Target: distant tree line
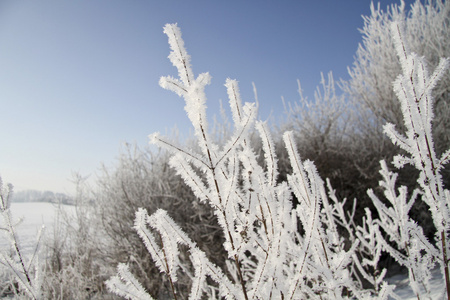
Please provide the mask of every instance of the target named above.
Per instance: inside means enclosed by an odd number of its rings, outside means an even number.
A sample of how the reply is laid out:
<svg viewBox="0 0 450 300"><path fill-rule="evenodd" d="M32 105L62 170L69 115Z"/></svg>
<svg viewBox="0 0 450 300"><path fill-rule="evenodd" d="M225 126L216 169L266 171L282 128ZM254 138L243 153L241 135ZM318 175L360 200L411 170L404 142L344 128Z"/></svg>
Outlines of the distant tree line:
<svg viewBox="0 0 450 300"><path fill-rule="evenodd" d="M73 198L68 195L64 193L60 193L51 191L27 190L21 190L23 191L18 191L13 194L12 198L12 202L44 202L53 203L70 204L74 204Z"/></svg>

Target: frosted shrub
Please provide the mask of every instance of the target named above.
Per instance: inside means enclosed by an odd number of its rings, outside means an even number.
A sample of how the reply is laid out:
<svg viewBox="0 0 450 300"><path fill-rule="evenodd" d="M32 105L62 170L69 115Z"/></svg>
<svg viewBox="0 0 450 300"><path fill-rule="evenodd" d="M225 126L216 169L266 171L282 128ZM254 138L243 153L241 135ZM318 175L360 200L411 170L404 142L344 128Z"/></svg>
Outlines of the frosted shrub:
<svg viewBox="0 0 450 300"><path fill-rule="evenodd" d="M441 272L446 282L447 294L450 300L450 284L448 264L449 245L450 195L449 191L444 188L440 172L450 158L450 150L445 151L439 159L435 153L431 127L431 123L434 116L432 90L448 68L449 59L442 59L433 74L429 75L424 58L410 52L403 38L400 24L395 22L390 26L403 72L394 82L394 90L400 102L406 130L406 135L401 134L395 129L394 125L389 123L384 126L384 130L391 140L405 151L406 155L398 155L394 157L394 164L398 169L407 164L411 164L420 172L418 180L419 190L415 190L408 199L406 187L402 186L396 192L395 185L397 175L388 171L385 163L381 161L383 179L380 183L389 206L380 201L370 189L368 192L379 214L379 220L375 220L387 235L388 242L380 237L384 249L388 252L402 265L408 267L411 286L418 299L430 298L429 291L430 271L437 262L440 266ZM418 194L429 207L436 230L435 240L436 246L432 245L423 234L423 230L415 221L410 218L408 213ZM395 250L388 241L397 245Z"/></svg>
<svg viewBox="0 0 450 300"><path fill-rule="evenodd" d="M210 81L209 73L204 73L195 78L190 63L190 58L186 52L179 28L175 25L166 25L164 31L168 36L172 51L169 57L179 73L179 78L163 77L160 81L160 85L175 92L185 100L185 109L192 123L200 152L180 148L156 133L150 136L151 142L172 152L170 163L198 198L212 206L225 238L224 247L228 254L229 261L227 270L221 270L208 259L203 251L183 231L163 209L151 215L141 208L136 214L135 228L147 247L160 271L167 275L174 297L177 298L176 288L177 274L187 269L179 260L179 246L188 247L194 272L189 299L199 299L204 295L229 299L303 299L318 296L333 299L345 298L349 295L363 296L355 285L347 268L358 243L354 243L349 249L345 249L343 240L337 232L336 218L330 214L331 208L322 213L322 208L330 205L323 183L311 161L301 162L291 131L283 135L293 171L286 182L277 182L278 171L274 145L267 124L257 121L255 104L248 103L242 104L236 80L227 79L226 84L234 125L234 132L221 149L214 143L208 132L204 88ZM110 279L106 284L115 293L129 299L152 299L128 270L127 265L118 266L119 275ZM257 157L250 143L249 135L255 128L261 137L264 153L264 167L257 163ZM300 204L294 208L291 201L293 193ZM299 226L305 231L301 235L298 230Z"/></svg>
<svg viewBox="0 0 450 300"><path fill-rule="evenodd" d="M104 292L104 281L115 271L110 259L110 255L105 250L105 242L108 238L101 229L101 220L99 210L95 208L93 199L98 200L93 197L92 188L90 188L85 177L73 172L72 179L76 189L72 199L73 206L58 205L55 217L53 230L45 241L46 251L45 271L42 275L43 279L43 299L95 299Z"/></svg>
<svg viewBox="0 0 450 300"><path fill-rule="evenodd" d="M0 230L4 233L10 244L10 249L0 249L0 267L6 268L6 272L11 275L9 281L11 291L18 297L26 295L30 299L41 299L41 295L40 266L38 260L38 254L42 230L38 233L36 249L31 255L25 255L20 245L16 231L16 227L20 221L16 222L13 220L10 208L10 204L13 188L9 183L5 189L0 176L0 214L2 217L2 221L0 224ZM15 287L18 283L18 289Z"/></svg>
<svg viewBox="0 0 450 300"><path fill-rule="evenodd" d="M182 148L157 133L150 135L151 142L173 153L169 163L184 180L199 200L207 203L213 208L225 240L223 246L228 255L227 268L222 269L210 261L205 252L173 220L167 211L160 209L151 215L143 208L136 212L134 227L161 273L166 274L174 300L180 296L176 287L180 273L187 273L192 279L188 299L213 298L238 299L336 299L355 298L360 299L398 297L393 291L395 287L383 281L387 270L379 270L378 265L382 251L388 252L402 265L408 268L411 287L417 298L430 297L430 271L436 262L440 265L449 291L448 257L448 230L450 194L443 186L440 171L450 158L450 149L437 160L431 135L432 105L431 91L446 69L449 60L442 60L433 74L429 77L423 58L409 52L401 36L399 24L393 22L392 31L403 72L395 81L394 89L400 101L407 131L405 136L397 132L391 123L384 128L389 138L408 154L395 156L394 163L398 168L408 163L414 165L420 172L418 183L420 188L408 196L406 187L395 188L397 175L389 171L385 163L381 162L383 179L380 183L387 201L383 202L370 189L368 193L378 212L379 218L374 219L368 208L362 226L356 226L353 221L356 201L350 214L344 210L344 202L339 201L328 181L328 196L324 184L312 162L300 158L292 131L282 134L292 171L284 182L278 179L278 163L271 134L266 124L256 120L255 104L241 102L237 81L227 79L226 86L235 129L221 148L215 144L208 130L204 88L210 81L209 73L202 73L195 79L178 26L171 24L166 25L164 31L168 36L172 51L168 58L178 70L179 78L164 77L159 81L162 87L173 91L184 98L186 112L194 128L198 151ZM115 293L128 299L153 299L130 271L126 264L118 264L118 275L107 281L108 288ZM437 232L435 246L427 240L421 228L409 216L410 208L419 195L429 206ZM263 150L263 165L259 164L250 136L255 129L259 134ZM186 263L181 257L180 248L188 249L190 262ZM370 283L374 289L363 290L363 280ZM293 195L298 203L295 207L292 203Z"/></svg>
<svg viewBox="0 0 450 300"><path fill-rule="evenodd" d="M162 283L166 276L161 274L153 262L141 239L133 228L135 212L140 208L145 208L150 215L158 209L168 210L175 222L184 229L191 239L198 241L208 257L214 257L214 262L219 265L224 262L225 252L221 246L223 239L215 217L212 210L208 205L200 203L182 180L169 165L170 154L165 151L152 151L148 149L140 149L133 145L126 145L118 156L114 167L105 168L97 181L98 188L95 194L95 209L92 216L100 220L94 230L102 237L103 243L100 248L102 260L99 264L113 266L111 272L103 273L109 277L115 273L115 266L120 262L127 261L130 270L143 286L150 290L156 295L162 295L168 291ZM188 289L191 281L188 274L183 273L178 276L177 287L180 292ZM182 249L181 255L187 258L186 249ZM95 245L100 244L95 240Z"/></svg>
<svg viewBox="0 0 450 300"><path fill-rule="evenodd" d="M359 113L362 117L360 122L356 126L369 135L382 134L382 126L387 122L393 123L401 130L405 129L403 121L403 113L395 92L392 88L392 83L402 70L395 48L395 42L390 30L391 21L400 22L406 27L403 38L410 49L419 56L424 56L432 70L438 66L440 57L450 57L450 5L448 1L436 0L429 0L421 1L417 0L408 8L404 1L388 6L384 11L380 8L380 4L372 3L370 16L364 16L364 26L360 31L363 37L355 55L355 61L349 70L350 80L342 82L343 91L354 101ZM436 139L435 144L438 153L443 153L448 147L450 123L445 121L450 113L449 108L450 99L448 91L450 80L450 72L442 76L433 89L432 94L435 100L434 105L436 109L433 130Z"/></svg>
<svg viewBox="0 0 450 300"><path fill-rule="evenodd" d="M383 125L387 122L393 123L401 133L405 130L401 106L391 85L402 70L395 48L394 40L390 30L390 23L395 20L405 25L404 39L409 48L419 56L424 56L431 71L438 66L440 57L450 57L450 2L439 0L417 0L415 1L393 1L397 3L385 7L376 0L370 7L370 15L363 16L364 24L360 30L361 41L355 54L353 63L349 68L349 80L338 82L347 101L351 102L349 108L355 118L351 120L347 128L350 135L349 142L345 141L346 148L336 155L341 163L337 168L330 168L338 174L335 178L332 172L327 173L327 168L322 168L317 158L301 152L303 156L314 160L321 175L330 178L339 195L344 195L351 199L358 197L358 206L356 217L358 224L361 217L358 212L364 212L364 207L372 205L366 195L367 189L376 187L380 177L378 173L379 161L384 158L389 163L398 150L384 134ZM450 72L446 72L433 89L435 113L432 128L436 153L440 155L448 149L450 138L450 122L447 121L450 114ZM430 238L434 232L431 216L424 204L416 201L409 214L422 226L426 235ZM399 175L399 182L412 190L416 185L415 178L411 173L417 173L411 165L396 171ZM450 172L448 168L441 172L445 185L450 185Z"/></svg>
<svg viewBox="0 0 450 300"><path fill-rule="evenodd" d="M351 119L349 103L345 99L343 95L338 96L336 92L335 82L331 71L326 78L321 73L321 81L314 94L314 99L309 99L303 95L301 85L298 79L298 84L299 100L293 104L289 103L286 106L286 112L287 120L283 127L294 131L297 138L309 146L298 145L302 152L314 150L319 158L322 155L327 157L332 155L329 152L342 150L349 141L345 139L349 133L349 123Z"/></svg>
<svg viewBox="0 0 450 300"><path fill-rule="evenodd" d="M381 245L378 240L379 237L377 227L378 225L374 224L369 208L365 208L366 217L363 217L362 226L357 226L354 221L355 217L357 202L355 198L351 210L345 210L347 199L339 201L336 195L336 191L332 187L328 178L327 180L328 192L330 201L330 205L324 205L324 210L335 219L334 222L340 227L339 234L343 237L345 237L347 245L351 245L358 244L352 256L352 260L349 266L349 270L353 277L358 282L357 287L366 287L368 282L369 286L365 289L370 290L370 293L382 300L392 293L394 286L390 286L385 283L384 279L387 269L380 270L379 263L382 251Z"/></svg>
<svg viewBox="0 0 450 300"><path fill-rule="evenodd" d="M285 106L285 119L281 121L280 136L287 130L293 131L302 157L312 160L323 178L329 178L335 187L339 185L338 194L347 196L351 199L356 195L364 193L367 189L360 179L356 180L364 171L355 170L355 166L361 165L355 159L354 152L357 147L360 156L363 156L361 148L355 145L353 120L354 116L349 101L342 95L338 95L331 71L326 78L322 73L320 84L315 90L313 99L304 96L299 80L298 85L299 99L293 103L288 102ZM279 159L280 174L284 175L284 170L288 168L285 157L280 152ZM278 148L279 152L283 151L281 142L277 142Z"/></svg>

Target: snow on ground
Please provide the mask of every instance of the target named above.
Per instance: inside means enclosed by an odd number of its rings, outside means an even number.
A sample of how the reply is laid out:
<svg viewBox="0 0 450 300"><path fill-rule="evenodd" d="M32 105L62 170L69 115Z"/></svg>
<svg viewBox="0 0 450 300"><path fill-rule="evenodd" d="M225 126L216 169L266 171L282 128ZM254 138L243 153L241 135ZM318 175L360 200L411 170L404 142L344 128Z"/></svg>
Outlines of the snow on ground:
<svg viewBox="0 0 450 300"><path fill-rule="evenodd" d="M13 203L11 205L11 210L13 221L16 222L23 217L23 220L16 228L20 245L24 251L24 253L32 253L36 244L36 240L39 229L43 226L45 226L45 236L53 236L53 226L55 222L55 217L57 216L58 206L57 204L38 202ZM9 242L4 234L0 238L0 250L9 247ZM63 205L64 210L70 210L74 208L71 206ZM1 219L0 222L4 222Z"/></svg>
<svg viewBox="0 0 450 300"><path fill-rule="evenodd" d="M389 284L394 284L397 286L395 290L396 294L403 300L417 300L417 297L413 293L409 285L409 279L407 274L399 274L386 279ZM446 298L446 294L444 298L443 292L445 291L445 283L443 278L438 267L432 271L432 278L430 282L431 289L430 293L431 299L435 300L444 299Z"/></svg>

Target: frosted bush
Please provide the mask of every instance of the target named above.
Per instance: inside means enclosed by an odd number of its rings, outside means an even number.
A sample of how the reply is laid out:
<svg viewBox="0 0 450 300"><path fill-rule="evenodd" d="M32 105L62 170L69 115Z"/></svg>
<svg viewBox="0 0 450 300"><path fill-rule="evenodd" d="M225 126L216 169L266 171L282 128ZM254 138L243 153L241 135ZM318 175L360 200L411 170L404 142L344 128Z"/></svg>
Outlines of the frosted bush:
<svg viewBox="0 0 450 300"><path fill-rule="evenodd" d="M5 234L5 238L9 241L10 249L0 249L0 261L1 267L5 268L12 292L17 296L26 296L30 299L42 299L41 284L41 278L40 276L41 268L38 255L42 231L43 228L39 231L35 251L29 255L24 254L18 238L16 228L21 221L14 221L10 209L10 204L13 191L13 186L9 183L5 189L0 176L0 214L2 218L0 225L0 231ZM15 285L15 284L18 284L18 290Z"/></svg>
<svg viewBox="0 0 450 300"><path fill-rule="evenodd" d="M150 136L151 142L172 152L170 164L184 180L198 198L212 206L225 237L224 247L228 254L229 261L227 270L221 270L209 260L201 249L174 222L167 211L159 210L151 216L143 209L136 213L135 227L159 269L168 276L174 299L177 298L176 285L177 273L187 269L179 260L179 246L188 247L194 272L189 299L198 299L205 295L215 295L231 299L259 299L263 298L300 299L320 297L334 299L369 296L368 292L361 291L359 284L354 281L348 268L358 242L346 249L344 239L339 235L336 222L338 218L332 214L334 204L329 202L324 185L311 161L302 162L291 132L286 132L283 137L289 156L293 171L286 182L278 182L277 159L270 131L264 122L256 121L256 109L253 103L242 104L236 80L227 79L226 84L234 125L234 132L222 148L215 144L209 134L205 108L206 97L203 89L210 81L209 73L204 73L195 78L178 27L174 24L165 26L164 31L168 36L172 51L169 58L178 70L179 78L163 77L160 81L160 85L175 92L185 100L185 109L193 126L199 152L181 148L157 133ZM127 270L126 265L119 265L119 275L106 282L108 287L119 295L132 299L149 296L144 289ZM249 135L255 128L262 141L264 156L264 166L258 164L256 154L250 143ZM300 203L295 208L292 204L293 193ZM301 235L298 230L299 226L304 229ZM389 290L386 284L382 291Z"/></svg>
<svg viewBox="0 0 450 300"><path fill-rule="evenodd" d="M379 183L385 190L384 194L390 205L386 206L369 189L369 195L373 201L379 214L379 220L375 220L387 235L389 242L396 244L397 250L380 236L380 240L383 244L383 248L387 251L402 265L408 268L411 287L418 299L430 298L429 281L431 277L430 271L437 262L440 266L442 275L445 279L448 297L450 297L450 283L448 263L449 244L450 198L449 191L444 189L441 171L450 158L450 150L445 151L439 159L435 153L431 127L434 114L432 90L443 76L449 64L449 59L441 59L433 74L429 75L425 59L408 50L408 45L404 42L401 24L395 22L390 26L403 73L397 77L394 83L394 90L400 102L406 130L405 135L398 132L393 124L389 123L384 126L384 130L393 143L401 147L407 154L394 156L394 164L397 168L401 168L406 164L411 164L420 172L418 180L419 190L414 190L409 200L406 187L402 186L396 192L395 185L397 174L388 171L385 163L381 162L383 180ZM425 236L422 229L415 221L410 218L408 213L418 194L429 207L436 230L436 246L432 245Z"/></svg>
<svg viewBox="0 0 450 300"><path fill-rule="evenodd" d="M432 105L431 91L446 69L448 62L444 58L432 75L428 75L424 59L410 53L402 37L399 23L393 23L392 31L403 72L395 81L394 89L400 101L407 131L405 136L397 132L392 124L386 124L385 131L394 143L401 146L409 155L397 156L394 162L398 168L409 162L421 172L418 181L421 189L408 198L406 188L401 186L396 193L396 174L388 171L383 161L381 173L384 179L380 184L391 207L386 206L370 189L368 193L378 211L379 219L374 219L368 209L362 226L355 226L352 219L355 212L347 215L328 181L328 196L324 184L312 162L301 160L292 132L286 132L283 136L292 170L286 181L279 181L276 153L270 131L264 122L256 121L256 109L253 103L242 104L236 80L227 79L226 85L235 130L221 148L214 143L208 131L204 88L210 81L209 73L202 73L195 79L179 28L173 24L165 25L164 32L168 35L171 48L170 60L178 70L179 78L162 77L159 84L184 98L186 112L193 125L199 151L181 148L157 133L150 135L151 142L173 153L170 164L184 180L199 200L208 203L214 210L225 239L223 246L228 254L227 269L223 270L213 264L198 246L172 219L167 211L160 209L150 216L144 208L137 211L134 228L141 238L159 270L167 275L174 299L178 297L176 286L179 272L186 272L189 268L180 259L180 247L187 247L194 271L188 299L199 299L206 295L210 298L223 297L227 299L305 299L318 297L322 299L367 298L386 299L390 296L398 298L393 291L395 287L384 282L385 271L377 268L382 250L389 252L400 264L408 268L412 288L418 299L429 296L430 270L437 261L448 284L448 246L449 192L444 190L439 171L449 159L450 151L445 152L440 159L436 158L431 135ZM128 299L153 299L129 271L125 264L119 264L117 275L106 282L111 291ZM409 210L419 194L429 206L437 229L438 247L429 243L418 225L409 218ZM265 162L261 166L248 135L257 130L261 139ZM373 290L363 290L362 277L373 285ZM340 227L348 232L349 245L339 232ZM293 195L299 203L295 207L292 203ZM382 231L388 236L389 242L383 238Z"/></svg>

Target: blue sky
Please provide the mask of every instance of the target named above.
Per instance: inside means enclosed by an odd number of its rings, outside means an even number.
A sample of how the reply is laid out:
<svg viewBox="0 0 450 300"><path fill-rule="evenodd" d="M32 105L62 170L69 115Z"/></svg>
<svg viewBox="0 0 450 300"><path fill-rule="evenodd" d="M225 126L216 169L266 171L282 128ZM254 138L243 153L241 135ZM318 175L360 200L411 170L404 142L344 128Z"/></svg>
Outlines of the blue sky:
<svg viewBox="0 0 450 300"><path fill-rule="evenodd" d="M156 131L169 133L176 125L182 133L188 133L189 123L184 111L182 101L177 95L158 86L159 77L177 73L167 58L169 50L166 36L162 32L164 24L177 22L180 27L195 73L208 72L212 75L212 84L206 88L209 114L219 114L219 99L227 100L224 84L227 77L239 80L243 101L254 101L252 83L256 84L260 106L260 118L276 121L284 117L281 96L292 103L298 99L296 79L301 81L304 94L311 98L320 78L320 72L333 71L335 79L348 79L347 67L351 66L361 35L357 30L363 26L362 15L369 15L370 1L355 0L281 1L219 1L83 0L73 1L49 0L31 1L1 0L0 8L0 174L5 182L11 182L17 190L26 189L50 190L70 193L74 190L70 179L73 171L94 179L102 162L111 167L123 144L127 142L145 146L148 142L148 135ZM388 4L400 1L380 1L384 10Z"/></svg>

